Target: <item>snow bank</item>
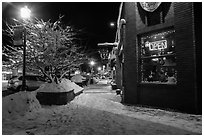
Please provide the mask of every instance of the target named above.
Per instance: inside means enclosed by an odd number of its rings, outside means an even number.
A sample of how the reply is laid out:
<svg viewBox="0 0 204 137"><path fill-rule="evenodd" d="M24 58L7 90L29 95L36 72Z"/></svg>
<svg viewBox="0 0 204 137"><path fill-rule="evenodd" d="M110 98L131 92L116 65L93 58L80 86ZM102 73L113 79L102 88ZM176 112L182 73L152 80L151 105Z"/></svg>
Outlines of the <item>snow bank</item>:
<svg viewBox="0 0 204 137"><path fill-rule="evenodd" d="M69 81L71 80L66 79L62 79L61 84L62 86L66 88L67 87L72 87L70 88L74 89L74 93L77 95L78 94L84 90L85 89L79 86L73 82Z"/></svg>
<svg viewBox="0 0 204 137"><path fill-rule="evenodd" d="M72 82L81 83L85 80L87 79L79 74L77 74L71 78L71 80Z"/></svg>
<svg viewBox="0 0 204 137"><path fill-rule="evenodd" d="M93 84L95 84L99 82L99 79L98 79L94 77L93 78Z"/></svg>
<svg viewBox="0 0 204 137"><path fill-rule="evenodd" d="M73 90L73 88L68 84L65 85L65 83L55 84L57 83L46 83L42 85L37 89L37 92L68 92Z"/></svg>
<svg viewBox="0 0 204 137"><path fill-rule="evenodd" d="M61 83L58 84L54 83L48 83L41 85L39 89L37 89L37 92L72 92L70 91L74 90L74 93L77 94L78 94L78 93L83 91L83 88L74 83L67 79L62 79Z"/></svg>
<svg viewBox="0 0 204 137"><path fill-rule="evenodd" d="M41 106L39 102L36 98L36 92L19 92L2 98L2 119L8 119L6 118L15 119L19 116L23 116L28 112L32 112L37 110L41 108Z"/></svg>
<svg viewBox="0 0 204 137"><path fill-rule="evenodd" d="M72 93L74 88L74 94L76 95L82 92L83 90L83 88L74 83L67 79L62 79L62 81L60 84L52 83L47 83L40 86L40 88L35 91L31 92L19 92L2 98L2 118L4 119L9 118L13 119L17 118L19 116L23 116L28 112L32 112L37 110L42 107L41 106L37 98L36 97L37 92L65 92L72 91Z"/></svg>

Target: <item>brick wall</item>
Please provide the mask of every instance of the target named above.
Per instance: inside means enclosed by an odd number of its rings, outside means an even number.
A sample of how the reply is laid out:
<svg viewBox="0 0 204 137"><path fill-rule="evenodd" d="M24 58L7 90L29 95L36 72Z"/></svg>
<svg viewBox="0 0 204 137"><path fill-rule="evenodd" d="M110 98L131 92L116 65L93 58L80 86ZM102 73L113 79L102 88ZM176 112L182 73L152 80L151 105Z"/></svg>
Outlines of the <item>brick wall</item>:
<svg viewBox="0 0 204 137"><path fill-rule="evenodd" d="M124 51L125 57L124 71L125 95L125 103L131 103L144 104L146 105L164 107L176 109L187 112L194 113L198 110L197 104L196 77L196 62L195 58L198 56L194 53L201 50L195 47L193 7L193 3L186 3L182 2L178 3L162 3L161 9L157 9L162 11L162 8L166 8L164 12L164 23L151 26L147 26L144 17L140 15L145 15L140 11L142 10L138 7L138 3L129 2L124 4L124 17L127 23L126 26L126 38ZM163 29L168 27L174 27L176 32L175 31L176 54L177 59L178 81L177 85L172 86L170 85L165 87L165 85L143 85L139 84L139 79L138 75L140 74L139 69L139 60L140 62L139 54L138 37L142 34ZM199 95L201 94L199 91Z"/></svg>
<svg viewBox="0 0 204 137"><path fill-rule="evenodd" d="M125 34L126 40L124 44L124 82L124 102L129 103L137 103L137 87L135 83L137 82L137 75L136 71L137 67L136 58L136 40L135 42L136 34L136 22L135 7L135 3L133 2L127 2L129 3L125 3L124 8L125 8L124 12L126 23L126 36Z"/></svg>
<svg viewBox="0 0 204 137"><path fill-rule="evenodd" d="M195 30L195 34L196 42L195 40L196 50L196 57L195 55L196 61L196 75L197 87L196 85L197 91L198 91L196 101L197 99L197 109L198 113L201 113L202 111L202 13L200 12L202 9L202 4L201 2L197 2L193 4L194 17L194 21L195 27L194 25Z"/></svg>
<svg viewBox="0 0 204 137"><path fill-rule="evenodd" d="M179 80L178 83L178 90L183 93L182 99L184 99L187 101L183 102L182 102L188 111L192 111L195 112L197 107L196 104L196 97L197 99L196 92L196 73L195 68L196 70L196 66L195 53L196 55L195 48L195 41L194 30L193 9L193 3L176 2L175 4L174 2L175 12L175 21L176 37L176 41L177 67Z"/></svg>

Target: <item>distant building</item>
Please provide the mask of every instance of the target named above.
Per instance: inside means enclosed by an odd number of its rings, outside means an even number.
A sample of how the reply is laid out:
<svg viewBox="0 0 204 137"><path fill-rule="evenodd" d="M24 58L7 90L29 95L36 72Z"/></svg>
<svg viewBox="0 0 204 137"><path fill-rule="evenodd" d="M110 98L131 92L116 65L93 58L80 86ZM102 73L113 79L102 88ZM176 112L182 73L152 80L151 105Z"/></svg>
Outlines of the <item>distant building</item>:
<svg viewBox="0 0 204 137"><path fill-rule="evenodd" d="M118 20L118 27L115 42L119 44L114 50L116 53L116 81L117 85L123 92L123 101L124 103L145 105L163 108L169 108L190 113L201 113L202 107L202 51L202 3L182 2L126 2L121 3Z"/></svg>
<svg viewBox="0 0 204 137"><path fill-rule="evenodd" d="M4 81L5 80L9 80L13 75L14 77L14 73L15 74L17 70L15 69L9 69L8 65L2 65L2 80Z"/></svg>

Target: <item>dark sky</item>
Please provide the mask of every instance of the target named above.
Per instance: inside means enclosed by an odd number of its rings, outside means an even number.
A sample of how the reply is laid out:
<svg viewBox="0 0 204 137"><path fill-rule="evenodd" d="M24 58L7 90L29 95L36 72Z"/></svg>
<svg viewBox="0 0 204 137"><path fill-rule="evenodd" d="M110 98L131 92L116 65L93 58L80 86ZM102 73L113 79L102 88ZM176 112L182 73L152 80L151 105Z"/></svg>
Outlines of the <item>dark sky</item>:
<svg viewBox="0 0 204 137"><path fill-rule="evenodd" d="M88 49L97 49L97 43L110 42L114 42L115 38L116 30L116 26L114 27L110 27L110 22L114 22L116 23L118 17L119 11L120 2L29 2L15 3L17 2L13 3L2 3L2 13L3 20L7 20L8 21L12 18L18 18L19 14L19 9L25 5L27 5L30 10L31 8L32 16L36 17L45 21L48 21L50 18L53 22L58 19L59 15L64 15L63 22L65 24L74 26L77 29L82 29L84 33L83 40L84 38L84 46L87 46Z"/></svg>

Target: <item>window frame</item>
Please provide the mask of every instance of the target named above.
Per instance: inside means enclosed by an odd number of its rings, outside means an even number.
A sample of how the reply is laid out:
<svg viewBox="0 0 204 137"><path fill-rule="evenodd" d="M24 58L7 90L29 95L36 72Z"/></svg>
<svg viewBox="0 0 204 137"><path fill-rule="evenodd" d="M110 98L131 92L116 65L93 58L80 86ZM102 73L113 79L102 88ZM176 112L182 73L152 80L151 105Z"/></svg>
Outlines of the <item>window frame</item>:
<svg viewBox="0 0 204 137"><path fill-rule="evenodd" d="M139 73L139 84L151 85L151 84L155 85L153 84L160 85L177 85L178 81L177 63L176 58L176 46L177 46L175 42L175 30L172 26L171 28L167 28L154 31L153 32L145 33L138 35L138 45L139 49L138 47L139 53L138 51L139 57L138 55L139 59L138 67ZM175 58L175 63L176 65L172 67L175 70L176 74L175 72L176 77L176 81L175 83L161 82L158 81L148 82L143 81L143 77L141 76L146 72L142 72L142 68L143 62L141 61L149 59L157 58L159 59L164 57ZM174 35L173 33L174 41L174 46L175 44L174 50L173 52L169 54L165 54L156 56L143 56L142 53L142 48L143 48L141 43L142 39L142 37L154 35L165 32L167 31L173 31ZM166 66L167 69L170 66ZM162 66L161 64L160 66Z"/></svg>

